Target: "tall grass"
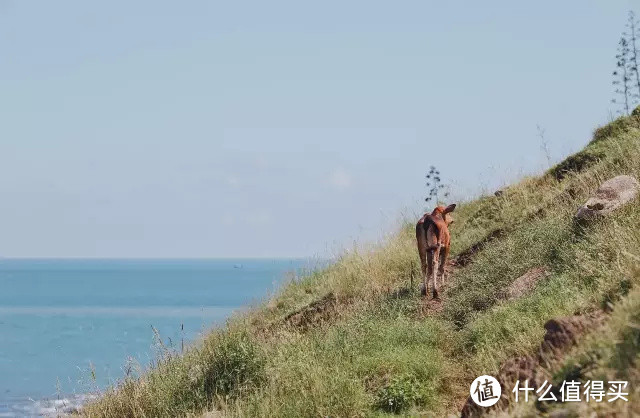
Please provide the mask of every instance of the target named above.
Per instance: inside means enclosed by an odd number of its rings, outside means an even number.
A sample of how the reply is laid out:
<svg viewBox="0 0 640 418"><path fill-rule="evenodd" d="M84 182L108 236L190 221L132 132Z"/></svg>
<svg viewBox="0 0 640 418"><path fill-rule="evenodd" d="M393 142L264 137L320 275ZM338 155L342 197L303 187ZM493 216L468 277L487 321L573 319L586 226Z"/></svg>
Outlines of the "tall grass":
<svg viewBox="0 0 640 418"><path fill-rule="evenodd" d="M553 317L610 306L622 306L619 323L609 330L630 343L608 348L612 360L605 366L618 372L634 368L638 351L637 331L623 327L637 319L640 296L634 288L637 280L640 216L637 201L611 217L584 229L573 222L574 211L603 180L619 174L640 175L640 119L631 115L596 131L594 139L584 150L538 177L528 178L505 189L501 196L487 196L459 205L452 230L454 257L487 240L471 257L471 262L455 269L445 292L442 310L425 310L418 290L419 266L413 234L413 222L406 222L384 244L350 251L329 267L293 282L267 303L231 319L226 327L216 331L182 355L168 356L143 375L128 378L82 410L87 417L192 416L205 412L233 416L378 416L397 414L442 416L457 412L468 393L468 385L476 375L495 372L507 357L531 351L541 342L544 322ZM528 270L542 265L551 273L530 293L516 300L499 299L499 292ZM295 328L285 318L329 294L335 297L335 306L308 329Z"/></svg>

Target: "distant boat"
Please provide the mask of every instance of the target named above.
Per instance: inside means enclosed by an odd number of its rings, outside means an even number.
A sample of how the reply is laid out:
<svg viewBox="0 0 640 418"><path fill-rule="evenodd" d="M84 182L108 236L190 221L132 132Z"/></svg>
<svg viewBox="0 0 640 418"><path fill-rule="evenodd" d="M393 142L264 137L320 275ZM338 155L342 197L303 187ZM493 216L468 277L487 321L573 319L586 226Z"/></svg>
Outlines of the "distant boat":
<svg viewBox="0 0 640 418"><path fill-rule="evenodd" d="M243 268L243 265L241 264L234 264L234 266L233 267L237 269Z"/></svg>

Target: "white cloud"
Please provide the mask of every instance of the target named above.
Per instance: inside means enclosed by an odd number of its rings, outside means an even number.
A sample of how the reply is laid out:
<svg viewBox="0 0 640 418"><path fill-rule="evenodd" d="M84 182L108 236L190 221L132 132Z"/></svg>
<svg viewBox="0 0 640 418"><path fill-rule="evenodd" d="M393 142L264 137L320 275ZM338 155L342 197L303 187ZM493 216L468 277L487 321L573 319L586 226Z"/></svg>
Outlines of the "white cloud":
<svg viewBox="0 0 640 418"><path fill-rule="evenodd" d="M329 183L336 189L344 190L350 188L352 184L352 179L350 174L345 170L341 168L335 168L330 175Z"/></svg>

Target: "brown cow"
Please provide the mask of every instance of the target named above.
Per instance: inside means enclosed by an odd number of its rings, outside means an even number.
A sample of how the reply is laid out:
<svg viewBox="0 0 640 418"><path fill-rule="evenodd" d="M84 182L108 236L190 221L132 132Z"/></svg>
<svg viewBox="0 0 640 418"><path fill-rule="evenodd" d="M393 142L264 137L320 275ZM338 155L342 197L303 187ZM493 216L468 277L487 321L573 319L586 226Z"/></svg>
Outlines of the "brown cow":
<svg viewBox="0 0 640 418"><path fill-rule="evenodd" d="M438 288L437 275L440 275L443 284L445 277L445 267L450 249L450 235L448 227L453 221L450 214L455 209L456 205L452 204L446 207L437 206L431 214L426 214L420 219L416 225L416 236L421 265L423 276L424 296L428 295L428 282L432 279L432 286L433 298L438 298Z"/></svg>

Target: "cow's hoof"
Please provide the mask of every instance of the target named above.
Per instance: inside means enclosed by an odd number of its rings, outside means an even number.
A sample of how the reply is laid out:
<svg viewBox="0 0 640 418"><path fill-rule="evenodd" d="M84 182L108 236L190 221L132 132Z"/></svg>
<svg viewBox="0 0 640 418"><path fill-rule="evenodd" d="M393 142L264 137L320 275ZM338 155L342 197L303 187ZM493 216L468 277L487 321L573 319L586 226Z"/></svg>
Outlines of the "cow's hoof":
<svg viewBox="0 0 640 418"><path fill-rule="evenodd" d="M432 294L433 299L438 300L439 300L439 295L437 291L435 289Z"/></svg>
<svg viewBox="0 0 640 418"><path fill-rule="evenodd" d="M422 296L426 296L427 294L427 290L425 286L423 285L421 285L420 289L420 293Z"/></svg>

